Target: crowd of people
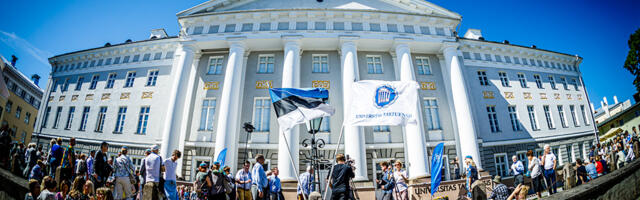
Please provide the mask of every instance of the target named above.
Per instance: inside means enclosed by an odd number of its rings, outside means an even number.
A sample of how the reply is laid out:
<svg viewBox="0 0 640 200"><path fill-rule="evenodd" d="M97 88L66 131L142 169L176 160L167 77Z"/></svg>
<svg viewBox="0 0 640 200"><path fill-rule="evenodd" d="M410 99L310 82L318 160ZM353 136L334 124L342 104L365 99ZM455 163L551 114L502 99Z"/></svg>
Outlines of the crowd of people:
<svg viewBox="0 0 640 200"><path fill-rule="evenodd" d="M549 145L544 145L544 152L542 155L534 156L534 152L530 150L526 153L527 159L527 165L523 164L516 156L512 156L512 164L509 171L514 178L514 183L510 188L503 184L500 176L495 176L493 180L496 184L489 198L498 200L513 199L525 199L530 189L540 198L544 190L547 190L549 195L557 193L557 188L561 183L564 189L569 189L589 182L620 168L636 159L636 155L640 154L640 136L636 133L631 134L625 133L616 137L609 141L592 146L588 152L587 159L576 158L575 163L565 163L563 167L558 166L557 158L551 150ZM524 183L524 177L530 177L531 183ZM562 180L557 180L560 174Z"/></svg>

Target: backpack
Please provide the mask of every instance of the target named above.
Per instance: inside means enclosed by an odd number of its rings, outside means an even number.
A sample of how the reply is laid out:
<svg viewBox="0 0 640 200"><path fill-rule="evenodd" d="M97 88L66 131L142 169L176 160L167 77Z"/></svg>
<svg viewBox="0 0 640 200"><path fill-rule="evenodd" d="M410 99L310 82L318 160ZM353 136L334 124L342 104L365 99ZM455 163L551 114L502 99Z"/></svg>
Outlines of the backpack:
<svg viewBox="0 0 640 200"><path fill-rule="evenodd" d="M196 189L195 193L197 194L198 199L206 199L207 195L208 196L210 188L207 186L206 185L206 178L205 181L201 182L198 180L196 180L195 185ZM208 177L210 176L210 173L209 173L205 176Z"/></svg>

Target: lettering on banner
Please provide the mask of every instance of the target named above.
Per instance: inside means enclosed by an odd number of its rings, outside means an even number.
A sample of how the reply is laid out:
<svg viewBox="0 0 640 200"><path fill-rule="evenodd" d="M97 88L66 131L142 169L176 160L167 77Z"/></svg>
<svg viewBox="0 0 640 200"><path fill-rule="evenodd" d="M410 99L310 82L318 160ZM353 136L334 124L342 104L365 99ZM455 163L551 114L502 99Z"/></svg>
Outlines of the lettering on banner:
<svg viewBox="0 0 640 200"><path fill-rule="evenodd" d="M492 91L483 91L483 98L486 99L492 99L496 98L494 96L494 92Z"/></svg>
<svg viewBox="0 0 640 200"><path fill-rule="evenodd" d="M218 90L219 88L219 82L215 81L211 82L205 82L204 87L203 89L206 90Z"/></svg>
<svg viewBox="0 0 640 200"><path fill-rule="evenodd" d="M420 82L420 89L423 90L436 90L436 86L435 82Z"/></svg>
<svg viewBox="0 0 640 200"><path fill-rule="evenodd" d="M94 94L87 94L85 98L85 101L89 101L93 100L94 96Z"/></svg>
<svg viewBox="0 0 640 200"><path fill-rule="evenodd" d="M274 81L270 80L259 80L261 81L256 81L256 83L255 88L258 89L268 89L272 88L273 84L271 83Z"/></svg>
<svg viewBox="0 0 640 200"><path fill-rule="evenodd" d="M554 97L556 100L560 100L561 98L559 93L554 93Z"/></svg>
<svg viewBox="0 0 640 200"><path fill-rule="evenodd" d="M329 88L330 90L330 81L328 80L316 80L312 81L312 87L315 88L323 88L328 90Z"/></svg>
<svg viewBox="0 0 640 200"><path fill-rule="evenodd" d="M71 101L73 102L77 101L78 97L80 96L78 95L72 95Z"/></svg>
<svg viewBox="0 0 640 200"><path fill-rule="evenodd" d="M110 98L110 93L103 93L101 99L102 100L109 100Z"/></svg>
<svg viewBox="0 0 640 200"><path fill-rule="evenodd" d="M525 92L523 93L524 99L532 99L531 93L527 92Z"/></svg>
<svg viewBox="0 0 640 200"><path fill-rule="evenodd" d="M547 97L546 93L540 93L540 99L547 99Z"/></svg>
<svg viewBox="0 0 640 200"><path fill-rule="evenodd" d="M152 97L153 92L143 92L141 98L142 99L151 99Z"/></svg>
<svg viewBox="0 0 640 200"><path fill-rule="evenodd" d="M130 98L130 93L128 92L123 92L125 93L121 93L120 98L121 100L125 100Z"/></svg>
<svg viewBox="0 0 640 200"><path fill-rule="evenodd" d="M65 96L63 95L59 97L59 101L61 102L65 100Z"/></svg>
<svg viewBox="0 0 640 200"><path fill-rule="evenodd" d="M505 99L514 99L514 97L513 92L504 92L504 95Z"/></svg>

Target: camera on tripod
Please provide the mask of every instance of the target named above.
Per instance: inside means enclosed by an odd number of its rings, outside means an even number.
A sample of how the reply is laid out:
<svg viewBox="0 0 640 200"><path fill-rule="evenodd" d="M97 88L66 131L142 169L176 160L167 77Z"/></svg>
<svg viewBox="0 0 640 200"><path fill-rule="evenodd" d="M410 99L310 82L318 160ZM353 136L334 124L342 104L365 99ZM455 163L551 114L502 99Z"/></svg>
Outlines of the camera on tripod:
<svg viewBox="0 0 640 200"><path fill-rule="evenodd" d="M355 161L356 160L352 159L347 153L346 158L345 164L349 166L354 170L355 170L355 164L354 166Z"/></svg>

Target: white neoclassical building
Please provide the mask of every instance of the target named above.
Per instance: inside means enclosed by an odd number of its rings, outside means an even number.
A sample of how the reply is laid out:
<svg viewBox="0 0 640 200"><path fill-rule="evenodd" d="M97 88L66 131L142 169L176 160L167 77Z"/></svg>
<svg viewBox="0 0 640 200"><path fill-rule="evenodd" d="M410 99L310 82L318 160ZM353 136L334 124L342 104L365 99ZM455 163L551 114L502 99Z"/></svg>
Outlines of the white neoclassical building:
<svg viewBox="0 0 640 200"><path fill-rule="evenodd" d="M259 153L266 155L268 167L279 167L282 180L295 180L294 169L299 170L309 163L309 149L301 143L310 136L304 126L280 134L267 89L274 87L323 87L330 91L329 103L337 108L335 115L325 119L318 136L327 143L321 152L326 159L332 158L345 113L349 108L346 103L358 98L345 89L357 80L417 81L420 85L419 97L420 124L407 126L345 127L342 151L355 159L357 181L374 181L379 170L378 161L399 160L406 162L411 179L430 175L429 162L432 148L439 143L445 143L445 160L471 155L482 169L505 177L513 155L523 159L525 150L540 152L543 144L550 144L562 163L584 157L595 136L593 121L579 66L581 58L573 55L503 42L486 41L479 30L471 29L461 38L454 32L462 21L459 14L422 0L262 0L211 0L178 13L177 17L181 28L179 36L169 36L162 30L153 30L149 40L132 41L57 55L49 59L52 68L34 136L41 138L41 144L54 137L76 137L79 142L78 150L85 152L96 148L103 141L111 142L113 155L122 145L130 147L135 163L139 164L143 150L154 144L161 144L161 156L168 157L174 148L184 152L179 168L181 176L190 181L197 163L212 161L223 148L228 150L226 164L235 167ZM244 122L251 122L257 129L249 136L241 127ZM453 167L445 162L445 180L453 177ZM283 135L287 137L295 165L291 164Z"/></svg>

